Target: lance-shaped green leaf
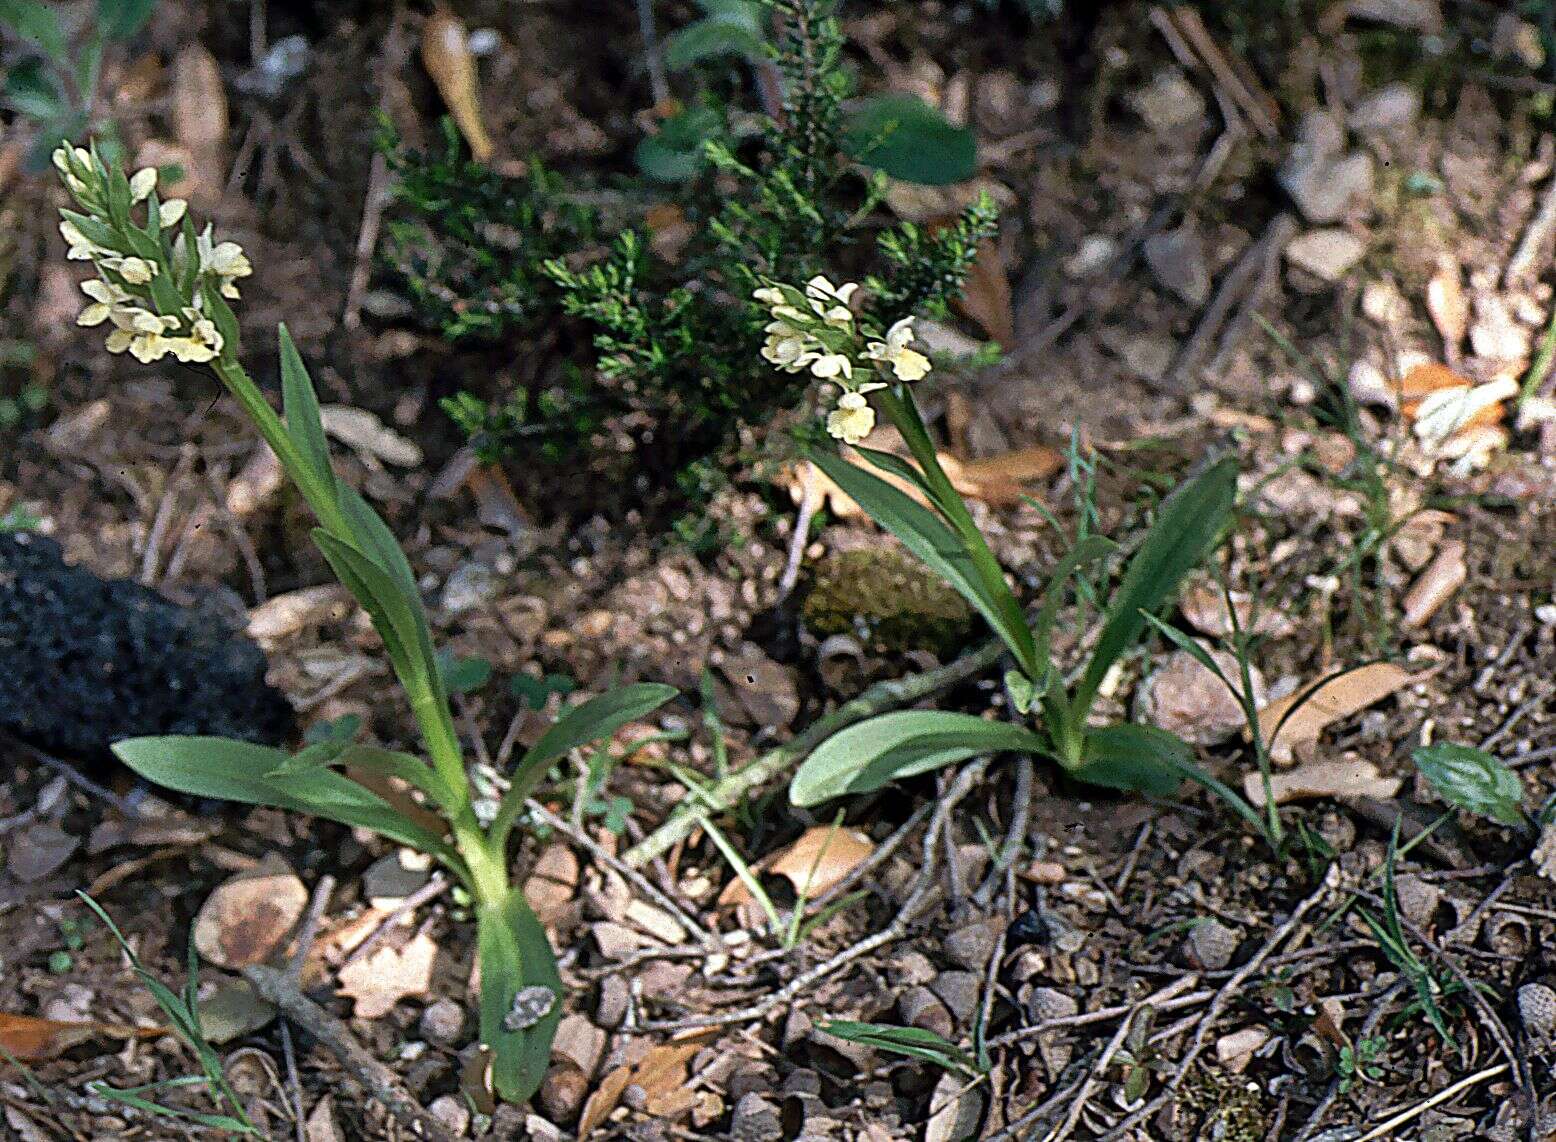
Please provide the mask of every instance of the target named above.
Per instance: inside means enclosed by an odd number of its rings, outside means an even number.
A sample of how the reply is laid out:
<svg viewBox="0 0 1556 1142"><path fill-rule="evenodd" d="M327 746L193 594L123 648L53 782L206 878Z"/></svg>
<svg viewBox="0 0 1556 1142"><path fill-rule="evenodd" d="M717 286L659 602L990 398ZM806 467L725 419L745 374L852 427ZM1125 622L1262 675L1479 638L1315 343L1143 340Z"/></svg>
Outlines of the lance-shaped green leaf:
<svg viewBox="0 0 1556 1142"><path fill-rule="evenodd" d="M306 486L310 483L328 495L333 493L335 482L319 406L314 388L306 368L285 324L281 324L278 333L283 415L288 433L311 469L309 473L291 473L295 481Z"/></svg>
<svg viewBox="0 0 1556 1142"><path fill-rule="evenodd" d="M321 528L313 530L313 537L334 571L368 613L385 646L397 674L408 688L414 686L430 690L436 682L436 670L420 605L407 599L399 584L371 558L348 543Z"/></svg>
<svg viewBox="0 0 1556 1142"><path fill-rule="evenodd" d="M449 789L439 773L414 755L371 745L326 740L307 747L287 759L267 776L278 779L291 778L313 768L337 766L400 779L425 794L434 804L449 810L458 803L458 793Z"/></svg>
<svg viewBox="0 0 1556 1142"><path fill-rule="evenodd" d="M1444 741L1413 750L1412 757L1418 769L1435 791L1451 804L1466 811L1514 827L1526 824L1523 810L1524 789L1519 776L1485 751Z"/></svg>
<svg viewBox="0 0 1556 1142"><path fill-rule="evenodd" d="M520 1105L536 1093L549 1066L551 1045L562 1013L563 986L547 934L518 887L513 887L505 901L479 906L476 911L478 948L481 966L480 1039L492 1052L492 1081L501 1099Z"/></svg>
<svg viewBox="0 0 1556 1142"><path fill-rule="evenodd" d="M1050 754L1049 740L1034 731L1012 723L986 720L969 714L916 709L885 714L847 727L818 746L800 767L790 785L790 801L797 806L811 806L838 796L873 791L896 779L937 769L979 755L1001 751Z"/></svg>
<svg viewBox="0 0 1556 1142"><path fill-rule="evenodd" d="M461 864L440 836L404 818L378 795L330 768L318 767L279 778L269 776L288 759L284 751L241 741L201 736L164 736L126 739L112 745L113 753L145 780L188 795L311 813L354 827L362 827L444 859L457 869Z"/></svg>
<svg viewBox="0 0 1556 1142"><path fill-rule="evenodd" d="M971 1076L980 1073L980 1069L969 1053L935 1032L917 1027L839 1020L823 1023L819 1029L825 1033L850 1042L930 1062L947 1069L960 1071Z"/></svg>
<svg viewBox="0 0 1556 1142"><path fill-rule="evenodd" d="M515 768L491 831L494 846L505 844L508 832L526 800L551 764L575 748L609 737L623 726L646 715L677 695L675 687L654 683L640 683L611 690L563 713L522 758Z"/></svg>
<svg viewBox="0 0 1556 1142"><path fill-rule="evenodd" d="M1147 624L1145 613L1153 613L1175 597L1185 576L1211 554L1235 503L1237 469L1233 457L1218 462L1174 493L1161 505L1156 518L1109 603L1102 630L1094 653L1070 704L1083 720L1109 668L1138 642Z"/></svg>
<svg viewBox="0 0 1556 1142"><path fill-rule="evenodd" d="M1086 732L1080 765L1069 770L1072 776L1092 784L1164 797L1173 795L1180 788L1187 769L1193 767L1193 752L1188 745L1171 733L1153 726L1133 724L1119 724Z"/></svg>
<svg viewBox="0 0 1556 1142"><path fill-rule="evenodd" d="M961 538L933 512L891 484L827 451L815 451L809 458L875 520L976 608L1014 654L1024 670L1037 673L1034 641L1019 606L1001 581L998 590L988 585Z"/></svg>

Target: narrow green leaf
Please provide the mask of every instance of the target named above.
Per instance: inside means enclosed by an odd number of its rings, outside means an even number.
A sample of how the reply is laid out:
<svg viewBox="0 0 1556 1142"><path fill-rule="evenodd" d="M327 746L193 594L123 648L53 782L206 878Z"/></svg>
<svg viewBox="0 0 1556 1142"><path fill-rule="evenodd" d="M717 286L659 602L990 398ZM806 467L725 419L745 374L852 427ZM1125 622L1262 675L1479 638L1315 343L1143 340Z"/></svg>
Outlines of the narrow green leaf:
<svg viewBox="0 0 1556 1142"><path fill-rule="evenodd" d="M113 40L126 40L138 33L149 20L156 6L156 0L98 0L98 27L103 36Z"/></svg>
<svg viewBox="0 0 1556 1142"><path fill-rule="evenodd" d="M145 780L188 795L311 813L351 826L368 828L395 841L450 860L454 856L442 838L403 818L381 797L341 774L323 767L282 779L268 777L287 759L283 751L246 742L202 736L163 736L126 739L111 746L115 755Z"/></svg>
<svg viewBox="0 0 1556 1142"><path fill-rule="evenodd" d="M674 687L655 683L640 683L611 690L564 712L527 752L515 768L508 797L514 796L517 790L520 802L526 798L549 766L575 748L609 737L623 726L650 713L676 696L678 692Z"/></svg>
<svg viewBox="0 0 1556 1142"><path fill-rule="evenodd" d="M67 59L65 35L57 15L49 5L37 0L0 0L0 25L8 26L19 36L40 48L56 63L63 65Z"/></svg>
<svg viewBox="0 0 1556 1142"><path fill-rule="evenodd" d="M977 171L977 143L972 131L953 125L938 111L914 95L898 94L864 99L850 107L843 122L842 147L852 157L899 180L926 185L941 185L970 179Z"/></svg>
<svg viewBox="0 0 1556 1142"><path fill-rule="evenodd" d="M493 1083L500 1097L517 1105L527 1101L536 1093L549 1065L551 1044L561 1017L563 987L555 957L544 930L518 887L512 888L505 903L477 907L476 914L481 976L480 1037L493 1053ZM549 1010L530 1026L521 1026L525 1019L514 1020L515 998L527 988L546 988L554 997Z"/></svg>
<svg viewBox="0 0 1556 1142"><path fill-rule="evenodd" d="M873 791L898 778L930 771L982 754L1010 751L1049 755L1048 739L1030 729L1007 722L989 721L969 714L915 709L884 714L847 727L818 746L796 772L789 789L790 803L807 808L838 796Z"/></svg>
<svg viewBox="0 0 1556 1142"><path fill-rule="evenodd" d="M722 57L732 56L753 60L763 59L764 42L759 32L754 30L743 20L710 16L684 27L666 38L664 45L664 65L673 72L686 70L701 62Z"/></svg>
<svg viewBox="0 0 1556 1142"><path fill-rule="evenodd" d="M1146 626L1145 613L1154 613L1175 597L1185 576L1211 554L1235 503L1237 469L1234 458L1224 458L1169 497L1160 507L1156 518L1109 603L1102 633L1071 705L1083 720L1110 666L1137 644Z"/></svg>
<svg viewBox="0 0 1556 1142"><path fill-rule="evenodd" d="M49 120L64 113L68 108L68 103L57 82L39 58L20 60L9 70L4 83L4 102L21 114L36 120Z"/></svg>
<svg viewBox="0 0 1556 1142"><path fill-rule="evenodd" d="M1032 657L1031 633L1017 604L1007 590L1001 595L992 595L960 538L934 513L897 488L832 453L818 450L806 454L874 519L975 607L1011 650L1019 662L1026 664Z"/></svg>
<svg viewBox="0 0 1556 1142"><path fill-rule="evenodd" d="M1089 783L1162 797L1173 796L1181 786L1185 768L1193 766L1193 752L1188 745L1171 733L1152 726L1132 724L1120 724L1089 731L1085 736L1081 765L1070 770L1071 776Z"/></svg>
<svg viewBox="0 0 1556 1142"><path fill-rule="evenodd" d="M1032 628L1037 647L1038 663L1049 662L1051 631L1065 596L1064 588L1067 581L1082 568L1106 557L1116 549L1117 545L1104 537L1095 535L1084 538L1068 551L1053 568L1044 587L1044 600Z"/></svg>
<svg viewBox="0 0 1556 1142"><path fill-rule="evenodd" d="M369 614L385 646L397 675L408 685L429 686L437 674L430 653L422 654L424 619L415 612L398 585L376 562L356 548L321 528L315 528L312 536L337 576Z"/></svg>
<svg viewBox="0 0 1556 1142"><path fill-rule="evenodd" d="M1414 750L1411 755L1418 769L1435 791L1451 804L1466 811L1514 827L1525 825L1523 810L1524 788L1517 774L1483 750L1446 742L1441 742Z"/></svg>
<svg viewBox="0 0 1556 1142"><path fill-rule="evenodd" d="M931 1062L947 1069L956 1070L972 1075L981 1073L970 1054L934 1031L915 1027L840 1020L823 1023L819 1029L825 1033L847 1041Z"/></svg>
<svg viewBox="0 0 1556 1142"><path fill-rule="evenodd" d="M288 433L312 470L308 473L292 473L292 478L306 489L311 485L327 491L331 490L335 482L316 392L305 366L285 324L281 324L278 332L283 414Z"/></svg>

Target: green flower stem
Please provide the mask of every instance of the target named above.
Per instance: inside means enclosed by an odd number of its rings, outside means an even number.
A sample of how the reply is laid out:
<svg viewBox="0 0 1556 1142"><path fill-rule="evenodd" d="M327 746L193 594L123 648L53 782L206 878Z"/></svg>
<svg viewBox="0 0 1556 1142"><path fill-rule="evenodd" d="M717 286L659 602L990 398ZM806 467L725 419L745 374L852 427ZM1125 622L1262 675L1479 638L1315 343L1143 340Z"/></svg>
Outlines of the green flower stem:
<svg viewBox="0 0 1556 1142"><path fill-rule="evenodd" d="M881 406L905 440L931 491L937 508L956 532L991 596L997 599L1021 619L1011 625L1017 633L1018 643L1010 648L1026 676L1035 682L1044 677L1036 643L1005 580L1003 572L962 498L938 462L937 454L913 397L904 383L894 383L877 395Z"/></svg>
<svg viewBox="0 0 1556 1142"><path fill-rule="evenodd" d="M483 904L500 905L509 895L504 844L490 844L473 812L460 744L447 706L423 680L401 677L430 759L444 786L457 800L442 807L449 821L456 849L463 861L469 888ZM248 414L325 529L348 543L354 533L338 502L334 488L320 482L288 432L285 423L244 368L235 359L225 355L210 364L220 380Z"/></svg>

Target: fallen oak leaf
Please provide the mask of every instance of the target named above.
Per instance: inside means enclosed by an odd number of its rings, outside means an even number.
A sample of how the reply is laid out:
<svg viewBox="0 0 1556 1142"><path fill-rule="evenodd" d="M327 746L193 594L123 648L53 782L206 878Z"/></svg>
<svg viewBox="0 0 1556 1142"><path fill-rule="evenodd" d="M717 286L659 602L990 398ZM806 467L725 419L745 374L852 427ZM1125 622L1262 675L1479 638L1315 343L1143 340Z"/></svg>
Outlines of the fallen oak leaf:
<svg viewBox="0 0 1556 1142"><path fill-rule="evenodd" d="M1313 687L1308 687L1271 702L1259 711L1259 727L1266 740L1272 759L1284 762L1292 761L1296 749L1312 745L1329 725L1364 709L1429 674L1413 675L1393 663L1371 663L1333 676Z"/></svg>
<svg viewBox="0 0 1556 1142"><path fill-rule="evenodd" d="M132 1039L153 1039L168 1034L165 1027L138 1027L93 1021L64 1021L0 1012L0 1047L14 1059L21 1062L45 1061L83 1043L99 1038Z"/></svg>
<svg viewBox="0 0 1556 1142"><path fill-rule="evenodd" d="M1363 797L1383 801L1391 799L1398 793L1403 781L1401 777L1385 777L1372 762L1358 759L1344 761L1314 762L1270 777L1270 794L1275 804L1280 805L1302 799ZM1244 791L1251 804L1261 809L1265 804L1264 784L1261 774L1251 773L1244 776Z"/></svg>
<svg viewBox="0 0 1556 1142"><path fill-rule="evenodd" d="M581 1141L604 1124L630 1085L642 1089L645 1103L667 1100L685 1087L688 1077L688 1065L705 1044L714 1028L683 1040L655 1046L634 1066L621 1066L607 1073L585 1103L577 1126L577 1136Z"/></svg>
<svg viewBox="0 0 1556 1142"><path fill-rule="evenodd" d="M763 858L751 866L751 872L769 872L789 879L798 897L814 898L828 891L872 855L875 845L867 836L856 830L819 824L808 829L790 845ZM721 894L718 903L724 907L736 907L753 900L742 878L735 877Z"/></svg>
<svg viewBox="0 0 1556 1142"><path fill-rule="evenodd" d="M383 946L343 967L338 976L340 993L355 1000L354 1014L357 1018L376 1019L388 1014L400 999L424 997L430 988L434 961L439 950L437 943L426 932L419 932L402 947Z"/></svg>

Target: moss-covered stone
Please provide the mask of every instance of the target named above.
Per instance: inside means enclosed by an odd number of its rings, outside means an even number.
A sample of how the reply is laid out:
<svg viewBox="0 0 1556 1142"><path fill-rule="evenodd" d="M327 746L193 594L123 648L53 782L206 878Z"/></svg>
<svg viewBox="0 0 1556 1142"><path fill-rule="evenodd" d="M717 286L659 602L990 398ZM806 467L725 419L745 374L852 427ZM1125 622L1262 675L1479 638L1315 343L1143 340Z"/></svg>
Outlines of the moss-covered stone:
<svg viewBox="0 0 1556 1142"><path fill-rule="evenodd" d="M1265 1142L1268 1128L1263 1096L1258 1085L1213 1068L1196 1068L1179 1089L1175 1105L1176 1137L1187 1142Z"/></svg>
<svg viewBox="0 0 1556 1142"><path fill-rule="evenodd" d="M971 629L971 609L951 587L910 557L895 550L871 548L835 553L823 559L817 567L801 612L808 631L821 638L839 634L850 634L871 650L880 651L926 650L941 655L955 649Z"/></svg>

